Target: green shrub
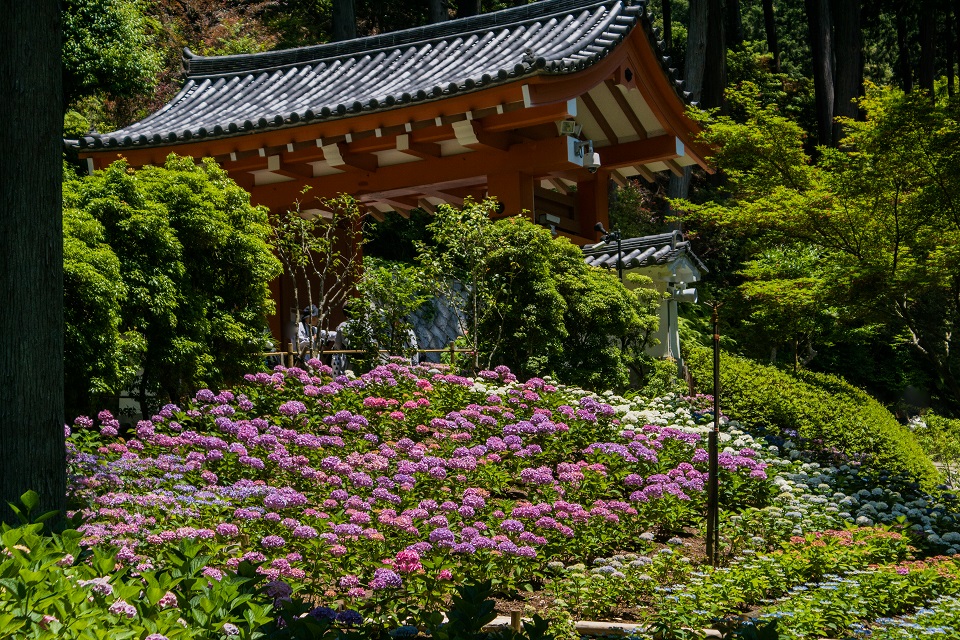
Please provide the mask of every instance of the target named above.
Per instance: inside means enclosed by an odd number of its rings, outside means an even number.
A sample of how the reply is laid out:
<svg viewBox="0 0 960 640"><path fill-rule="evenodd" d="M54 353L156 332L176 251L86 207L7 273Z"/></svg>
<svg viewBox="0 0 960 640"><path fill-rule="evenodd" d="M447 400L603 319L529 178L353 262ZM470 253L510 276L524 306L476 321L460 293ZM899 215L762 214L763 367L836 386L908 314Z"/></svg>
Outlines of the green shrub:
<svg viewBox="0 0 960 640"><path fill-rule="evenodd" d="M83 412L102 395L119 392L142 367L141 404L145 404L147 392L155 394L158 405L169 399L175 401L203 387L218 387L236 380L261 362L267 316L275 311L268 284L282 271L267 242L270 232L266 210L250 205L250 196L210 159L199 163L170 154L164 166L131 170L125 161L118 161L88 177L63 182L66 364L67 388L77 388L67 412Z"/></svg>
<svg viewBox="0 0 960 640"><path fill-rule="evenodd" d="M915 427L913 431L923 449L931 459L940 466L948 483L955 486L960 470L960 419L952 419L928 412L922 416L922 421L915 423L910 423Z"/></svg>
<svg viewBox="0 0 960 640"><path fill-rule="evenodd" d="M939 474L911 431L900 423L889 411L865 392L835 376L804 371L793 375L776 368L725 353L721 357L721 411L726 415L743 422L749 427L787 436L794 431L801 437L821 444L823 449L833 448L849 456L868 456L876 467L907 474L928 485L937 481ZM712 353L707 348L693 347L689 352L686 362L699 392L712 392Z"/></svg>

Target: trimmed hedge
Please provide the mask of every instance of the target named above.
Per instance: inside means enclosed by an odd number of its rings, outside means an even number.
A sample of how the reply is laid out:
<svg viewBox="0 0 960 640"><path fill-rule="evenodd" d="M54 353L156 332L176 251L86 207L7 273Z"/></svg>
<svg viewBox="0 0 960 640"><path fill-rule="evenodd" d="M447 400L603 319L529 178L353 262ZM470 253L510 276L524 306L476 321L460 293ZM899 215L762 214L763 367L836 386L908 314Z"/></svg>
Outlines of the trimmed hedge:
<svg viewBox="0 0 960 640"><path fill-rule="evenodd" d="M911 431L903 425L882 405L865 392L835 376L805 371L795 375L751 360L723 353L721 357L721 412L751 428L757 428L783 436L789 431L794 431L802 438L821 442L824 449L833 448L850 456L868 456L873 467L906 474L928 486L938 482L939 474ZM713 376L713 358L710 349L695 346L687 355L686 362L699 392L712 392Z"/></svg>

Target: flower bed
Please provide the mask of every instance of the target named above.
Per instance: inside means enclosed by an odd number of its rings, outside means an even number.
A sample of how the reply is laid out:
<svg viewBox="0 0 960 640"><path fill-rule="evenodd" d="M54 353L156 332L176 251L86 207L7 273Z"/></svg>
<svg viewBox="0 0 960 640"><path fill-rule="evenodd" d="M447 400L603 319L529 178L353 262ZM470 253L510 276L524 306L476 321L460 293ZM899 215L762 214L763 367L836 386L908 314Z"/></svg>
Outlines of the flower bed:
<svg viewBox="0 0 960 640"><path fill-rule="evenodd" d="M346 628L363 622L366 635L408 623L430 626L448 606L456 584L487 581L508 609L532 604L556 622L564 617L627 618L670 628L709 626L714 618L733 614L776 615L795 621L792 639L910 612L911 607L956 592L954 578L929 580L908 600L883 600L869 584L900 591L900 581L944 572L953 562L942 558L937 566L902 564L923 550L954 554L959 539L951 493L929 496L907 481L876 487L874 474L849 459L831 462L783 438L756 439L732 421L721 432L722 550L731 559L724 569L703 568L696 535L703 519L707 459L703 437L712 424L709 397L628 400L609 394L599 396L539 379L519 382L504 368L469 379L422 367L383 366L357 379L338 377L315 361L313 370L284 369L248 376L245 385L219 393L203 390L185 407L168 406L127 433L110 413L79 419L68 433L69 467L79 531L70 559L44 564L102 610L103 625L130 626L160 616L160 597L174 598L190 627L220 630L226 619L242 633L290 634L297 625ZM834 590L869 603L833 624L808 599L826 602ZM246 601L201 620L190 604L195 589L213 590L204 597L232 602L247 588ZM170 584L145 599L118 597L158 570ZM170 566L190 567L191 582L170 579ZM889 523L886 528L844 529L857 524ZM63 613L52 608L34 613L63 620ZM103 562L91 563L82 549L92 549ZM42 560L20 559L36 571Z"/></svg>

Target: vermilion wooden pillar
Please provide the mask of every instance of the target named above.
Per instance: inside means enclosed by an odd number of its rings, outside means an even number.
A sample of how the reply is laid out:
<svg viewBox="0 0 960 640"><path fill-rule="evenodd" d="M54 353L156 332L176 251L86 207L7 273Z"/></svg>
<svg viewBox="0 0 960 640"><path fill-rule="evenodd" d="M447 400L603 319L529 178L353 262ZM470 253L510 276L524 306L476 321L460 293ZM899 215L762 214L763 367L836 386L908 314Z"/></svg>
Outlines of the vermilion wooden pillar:
<svg viewBox="0 0 960 640"><path fill-rule="evenodd" d="M580 235L589 238L597 238L597 232L593 229L597 222L603 223L605 227L609 227L609 220L608 209L609 203L607 186L609 179L610 171L601 169L588 180L577 182L577 206L579 222Z"/></svg>
<svg viewBox="0 0 960 640"><path fill-rule="evenodd" d="M518 172L510 172L508 173L493 173L487 175L488 195L497 197L498 201L503 204L503 215L517 215L526 209L532 217L534 210L534 180L532 176Z"/></svg>

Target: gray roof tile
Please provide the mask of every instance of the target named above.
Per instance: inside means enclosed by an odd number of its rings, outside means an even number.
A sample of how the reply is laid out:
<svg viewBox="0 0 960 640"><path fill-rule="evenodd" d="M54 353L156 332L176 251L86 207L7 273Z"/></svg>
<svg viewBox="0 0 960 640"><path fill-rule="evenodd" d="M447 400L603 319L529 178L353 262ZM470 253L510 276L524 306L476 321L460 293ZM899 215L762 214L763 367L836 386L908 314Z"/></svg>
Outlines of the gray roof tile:
<svg viewBox="0 0 960 640"><path fill-rule="evenodd" d="M141 121L109 134L91 134L78 140L79 147L151 147L201 138L223 137L338 118L420 102L437 100L454 93L471 91L537 74L565 74L583 70L608 54L639 24L656 50L659 46L645 10L646 0L542 0L536 3L487 14L349 41L258 54L205 57L184 51L186 82L174 100ZM676 71L667 67L669 59L661 56L664 72L676 82L678 95L683 99L682 82L676 79Z"/></svg>
<svg viewBox="0 0 960 640"><path fill-rule="evenodd" d="M683 240L682 235L679 231L621 240L622 261L626 269L668 264L682 255L688 255L694 262L699 270L705 273L709 271L693 252L688 241ZM617 268L617 246L615 242L605 243L601 242L596 244L584 246L582 249L585 260L589 265L607 268Z"/></svg>

